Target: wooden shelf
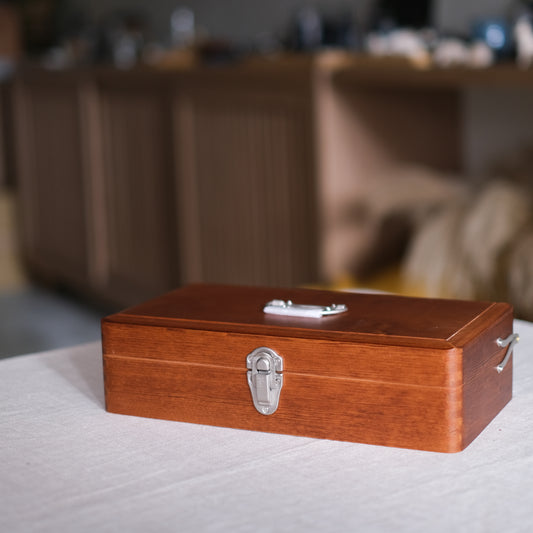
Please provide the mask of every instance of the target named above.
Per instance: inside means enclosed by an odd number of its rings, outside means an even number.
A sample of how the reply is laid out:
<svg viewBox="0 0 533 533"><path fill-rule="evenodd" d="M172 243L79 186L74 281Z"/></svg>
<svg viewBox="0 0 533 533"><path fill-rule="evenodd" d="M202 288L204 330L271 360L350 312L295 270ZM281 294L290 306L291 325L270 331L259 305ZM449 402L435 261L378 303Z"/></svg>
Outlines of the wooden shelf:
<svg viewBox="0 0 533 533"><path fill-rule="evenodd" d="M334 280L358 252L361 235L347 233L341 240L342 214L357 202L362 190L374 177L412 162L451 172L462 168L462 90L475 87L533 88L533 71L523 71L510 64L485 69L420 69L402 60L382 60L341 52L327 52L314 56L281 56L274 58L251 58L231 65L212 67L193 64L121 71L109 68L82 68L61 72L21 69L14 84L17 163L23 225L22 248L29 266L38 273L125 306L189 281L288 286Z"/></svg>
<svg viewBox="0 0 533 533"><path fill-rule="evenodd" d="M533 87L533 70L522 70L512 63L498 64L488 68L443 68L431 66L422 69L405 59L397 58L375 58L364 55L352 54L340 52L330 52L318 57L317 62L318 68L327 71L337 83L346 84L396 87L450 89L461 89L471 87Z"/></svg>

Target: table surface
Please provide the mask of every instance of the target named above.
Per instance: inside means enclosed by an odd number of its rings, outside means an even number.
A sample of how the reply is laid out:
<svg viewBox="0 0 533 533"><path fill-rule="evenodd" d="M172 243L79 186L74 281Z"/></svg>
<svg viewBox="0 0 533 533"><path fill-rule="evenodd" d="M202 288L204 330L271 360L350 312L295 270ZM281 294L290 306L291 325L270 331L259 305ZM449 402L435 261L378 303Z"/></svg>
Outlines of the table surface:
<svg viewBox="0 0 533 533"><path fill-rule="evenodd" d="M241 531L366 531L450 532L533 531L533 324L515 321L515 329L522 338L514 353L514 398L465 451L451 455L235 430L109 414L104 409L100 343L96 343L48 352L0 360L0 532L90 532Z"/></svg>

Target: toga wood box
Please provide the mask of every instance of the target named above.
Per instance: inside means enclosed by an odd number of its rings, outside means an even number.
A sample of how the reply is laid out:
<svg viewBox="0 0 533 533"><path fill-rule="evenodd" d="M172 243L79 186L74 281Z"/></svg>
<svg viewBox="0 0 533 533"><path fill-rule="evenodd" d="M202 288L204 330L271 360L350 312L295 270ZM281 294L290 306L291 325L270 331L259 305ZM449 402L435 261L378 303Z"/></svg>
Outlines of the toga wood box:
<svg viewBox="0 0 533 533"><path fill-rule="evenodd" d="M509 304L432 299L301 289L280 289L193 284L103 319L102 323L103 354L106 410L115 413L269 432L444 452L456 452L465 448L512 398L512 359L500 373L495 369L507 353L496 341L513 333L512 310ZM274 352L283 359L282 368L275 368L274 379L283 378L277 411L263 415L254 404L248 380L247 356L258 348ZM274 299L290 300L296 304L322 305L343 304L349 309L345 313L319 318L290 317L265 314L262 306ZM265 384L259 368L256 385ZM273 392L262 390L263 397Z"/></svg>

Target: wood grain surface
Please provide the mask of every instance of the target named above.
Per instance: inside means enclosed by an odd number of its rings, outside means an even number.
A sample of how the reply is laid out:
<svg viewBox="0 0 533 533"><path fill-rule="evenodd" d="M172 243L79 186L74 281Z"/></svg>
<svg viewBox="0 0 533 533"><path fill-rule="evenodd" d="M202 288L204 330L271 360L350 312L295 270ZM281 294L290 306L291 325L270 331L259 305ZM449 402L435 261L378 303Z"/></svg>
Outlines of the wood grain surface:
<svg viewBox="0 0 533 533"><path fill-rule="evenodd" d="M385 295L347 294L325 291L193 285L105 319L102 324L106 406L110 412L220 426L444 452L458 452L468 445L512 397L512 364L499 375L494 368L502 359L506 350L498 347L495 340L512 332L512 309L505 304L403 298ZM284 358L284 383L277 412L267 417L257 412L253 405L246 375L246 355L261 345L271 348ZM349 312L337 321L301 319L273 322L271 317L265 317L257 303L291 295L296 303L348 303Z"/></svg>

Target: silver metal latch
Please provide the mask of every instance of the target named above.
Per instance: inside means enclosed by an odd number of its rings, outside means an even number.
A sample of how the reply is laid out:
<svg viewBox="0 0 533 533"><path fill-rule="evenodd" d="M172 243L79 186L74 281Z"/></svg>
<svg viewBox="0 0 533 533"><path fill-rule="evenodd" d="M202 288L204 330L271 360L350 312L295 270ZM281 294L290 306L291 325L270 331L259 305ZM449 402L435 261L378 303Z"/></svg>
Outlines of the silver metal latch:
<svg viewBox="0 0 533 533"><path fill-rule="evenodd" d="M261 347L256 349L247 356L246 361L248 371L247 374L248 383L251 391L254 405L261 414L268 415L273 414L278 408L280 393L283 383L283 359L274 351L266 347Z"/></svg>
<svg viewBox="0 0 533 533"><path fill-rule="evenodd" d="M269 302L263 308L264 313L296 317L317 318L339 314L347 311L347 306L344 304L332 304L327 306L295 304L290 300L285 301L276 299Z"/></svg>

